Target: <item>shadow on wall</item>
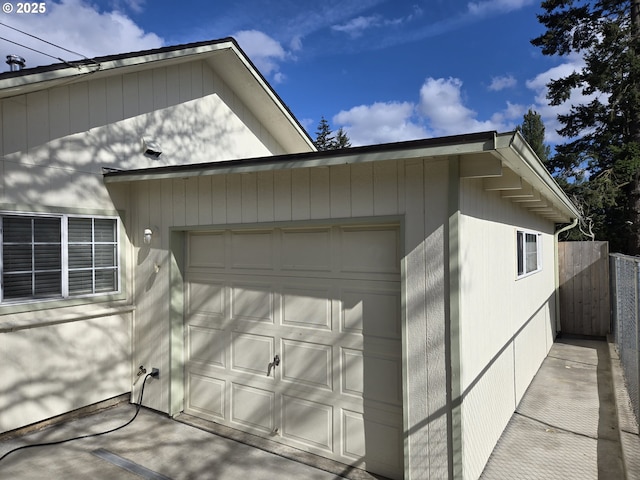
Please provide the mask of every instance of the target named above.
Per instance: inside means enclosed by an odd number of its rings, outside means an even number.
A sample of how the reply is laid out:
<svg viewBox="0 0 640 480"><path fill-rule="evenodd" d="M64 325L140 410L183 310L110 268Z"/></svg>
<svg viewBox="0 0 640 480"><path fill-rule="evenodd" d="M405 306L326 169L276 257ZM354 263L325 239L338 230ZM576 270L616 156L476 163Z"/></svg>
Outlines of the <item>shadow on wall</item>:
<svg viewBox="0 0 640 480"><path fill-rule="evenodd" d="M0 380L0 432L11 430L67 412L130 391L131 320L128 314L50 325L0 333L0 362L3 366L3 374ZM50 319L50 314L42 313Z"/></svg>

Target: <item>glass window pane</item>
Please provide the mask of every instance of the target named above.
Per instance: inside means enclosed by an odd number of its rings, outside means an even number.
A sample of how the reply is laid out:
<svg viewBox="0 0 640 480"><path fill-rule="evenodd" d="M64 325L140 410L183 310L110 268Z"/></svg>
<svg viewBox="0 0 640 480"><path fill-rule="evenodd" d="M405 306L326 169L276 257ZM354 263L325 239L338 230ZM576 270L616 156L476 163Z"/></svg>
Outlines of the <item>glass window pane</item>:
<svg viewBox="0 0 640 480"><path fill-rule="evenodd" d="M35 270L41 270L54 269L59 270L61 267L61 256L60 245L37 245L34 246L34 250Z"/></svg>
<svg viewBox="0 0 640 480"><path fill-rule="evenodd" d="M34 242L55 243L60 243L61 239L60 234L60 219L56 218L35 218L34 219Z"/></svg>
<svg viewBox="0 0 640 480"><path fill-rule="evenodd" d="M106 292L113 291L117 290L116 270L112 269L108 269L104 270L96 270L96 292Z"/></svg>
<svg viewBox="0 0 640 480"><path fill-rule="evenodd" d="M92 268L92 245L69 245L68 250L68 261L70 269L87 268Z"/></svg>
<svg viewBox="0 0 640 480"><path fill-rule="evenodd" d="M61 293L61 274L59 270L58 272L35 272L35 295L40 297L49 296L59 296Z"/></svg>
<svg viewBox="0 0 640 480"><path fill-rule="evenodd" d="M116 230L115 226L116 224L114 219L95 219L94 230L94 242L116 242L116 237L115 239Z"/></svg>
<svg viewBox="0 0 640 480"><path fill-rule="evenodd" d="M88 294L93 293L92 271L77 271L69 272L69 294Z"/></svg>
<svg viewBox="0 0 640 480"><path fill-rule="evenodd" d="M23 274L7 274L3 275L3 299L15 299L32 297L32 278L31 273L25 273Z"/></svg>
<svg viewBox="0 0 640 480"><path fill-rule="evenodd" d="M114 245L95 245L95 267L112 267L116 265L116 249Z"/></svg>
<svg viewBox="0 0 640 480"><path fill-rule="evenodd" d="M518 275L524 275L524 253L523 236L523 232L517 232L517 269Z"/></svg>
<svg viewBox="0 0 640 480"><path fill-rule="evenodd" d="M32 240L32 219L27 217L3 217L3 243L30 243Z"/></svg>
<svg viewBox="0 0 640 480"><path fill-rule="evenodd" d="M30 271L32 270L32 249L31 245L3 245L3 266L5 272Z"/></svg>
<svg viewBox="0 0 640 480"><path fill-rule="evenodd" d="M68 219L68 236L69 242L92 242L92 218L78 218L72 217Z"/></svg>

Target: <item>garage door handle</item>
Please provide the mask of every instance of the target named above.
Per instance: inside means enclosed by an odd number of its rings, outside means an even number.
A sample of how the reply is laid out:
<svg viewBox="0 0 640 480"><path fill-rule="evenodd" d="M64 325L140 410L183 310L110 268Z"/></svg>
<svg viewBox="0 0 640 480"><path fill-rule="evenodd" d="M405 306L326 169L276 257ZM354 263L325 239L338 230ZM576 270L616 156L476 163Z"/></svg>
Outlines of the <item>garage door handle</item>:
<svg viewBox="0 0 640 480"><path fill-rule="evenodd" d="M278 355L276 355L271 363L268 364L268 369L267 376L270 376L271 370L276 367L280 364L280 359Z"/></svg>

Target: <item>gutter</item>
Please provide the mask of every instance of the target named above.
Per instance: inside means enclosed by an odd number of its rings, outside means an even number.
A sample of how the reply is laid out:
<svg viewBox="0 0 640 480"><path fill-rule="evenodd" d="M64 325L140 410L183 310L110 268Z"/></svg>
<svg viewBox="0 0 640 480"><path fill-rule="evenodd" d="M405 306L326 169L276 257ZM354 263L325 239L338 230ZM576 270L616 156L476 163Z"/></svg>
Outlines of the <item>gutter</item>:
<svg viewBox="0 0 640 480"><path fill-rule="evenodd" d="M572 223L556 231L554 235L554 275L555 289L554 289L556 297L555 302L556 330L556 334L561 331L560 305L559 300L559 289L560 285L559 272L559 255L558 253L559 235L564 232L574 228L578 225L579 218L575 217L572 222Z"/></svg>

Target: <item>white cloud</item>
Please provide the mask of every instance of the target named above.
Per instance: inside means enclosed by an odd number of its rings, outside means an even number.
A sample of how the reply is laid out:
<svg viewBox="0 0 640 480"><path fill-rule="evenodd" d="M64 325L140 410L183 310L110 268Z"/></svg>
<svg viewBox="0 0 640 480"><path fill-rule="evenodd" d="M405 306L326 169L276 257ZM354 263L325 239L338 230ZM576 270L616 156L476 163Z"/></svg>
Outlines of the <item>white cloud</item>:
<svg viewBox="0 0 640 480"><path fill-rule="evenodd" d="M360 16L350 20L346 23L341 25L335 25L331 27L334 30L349 34L353 38L361 36L365 30L379 25L381 21L379 16L370 16L366 17Z"/></svg>
<svg viewBox="0 0 640 480"><path fill-rule="evenodd" d="M505 108L494 112L488 120L477 120L477 113L464 104L462 93L462 81L456 78L427 78L419 91L419 103L405 102L377 102L371 105L361 105L339 113L333 117L333 124L344 128L354 146L393 142L432 137L462 134L483 131L511 131L520 122L526 110L526 106L507 102Z"/></svg>
<svg viewBox="0 0 640 480"><path fill-rule="evenodd" d="M47 13L38 15L14 15L4 21L11 26L88 57L130 52L161 47L163 43L163 39L153 33L145 32L126 15L118 11L100 12L96 7L81 0L62 0L58 2L47 2ZM10 53L23 56L27 61L27 67L32 67L57 63L59 58L69 61L79 59L79 57L4 27L0 27L3 37L31 48L47 53L54 58L31 51L6 42L2 42L3 56Z"/></svg>
<svg viewBox="0 0 640 480"><path fill-rule="evenodd" d="M573 89L568 100L559 105L555 106L550 105L547 96L548 90L547 85L551 80L555 80L566 76L574 72L582 70L585 65L584 60L576 54L568 57L566 62L551 68L539 74L526 82L526 86L531 90L535 92L535 104L531 107L540 114L545 126L545 131L546 141L550 143L561 143L567 140L556 132L561 126L557 119L557 115L570 113L572 105L586 104L599 97L601 101L606 102L608 98L600 93L596 93L589 95L584 95L580 89Z"/></svg>
<svg viewBox="0 0 640 480"><path fill-rule="evenodd" d="M483 0L485 1L469 2L467 5L469 13L474 16L482 16L493 13L499 13L501 14L520 9L526 6L533 4L535 0Z"/></svg>
<svg viewBox="0 0 640 480"><path fill-rule="evenodd" d="M333 117L333 124L343 126L354 146L384 143L408 140L427 137L428 133L419 123L415 116L415 104L408 102L377 102L371 105L363 105L354 107L347 111L342 111Z"/></svg>
<svg viewBox="0 0 640 480"><path fill-rule="evenodd" d="M238 42L240 46L263 75L272 77L276 83L282 82L285 77L280 71L279 64L287 58L287 53L279 42L260 31L256 30L247 30L237 32L233 36Z"/></svg>
<svg viewBox="0 0 640 480"><path fill-rule="evenodd" d="M428 122L431 131L437 136L466 133L490 130L499 130L502 126L490 121L482 121L476 120L477 113L464 105L461 92L462 81L456 78L437 78L427 78L420 91L420 101L418 109Z"/></svg>
<svg viewBox="0 0 640 480"><path fill-rule="evenodd" d="M508 88L512 88L517 85L517 81L514 77L510 75L505 76L493 77L491 83L488 88L489 90L494 91L500 91Z"/></svg>

